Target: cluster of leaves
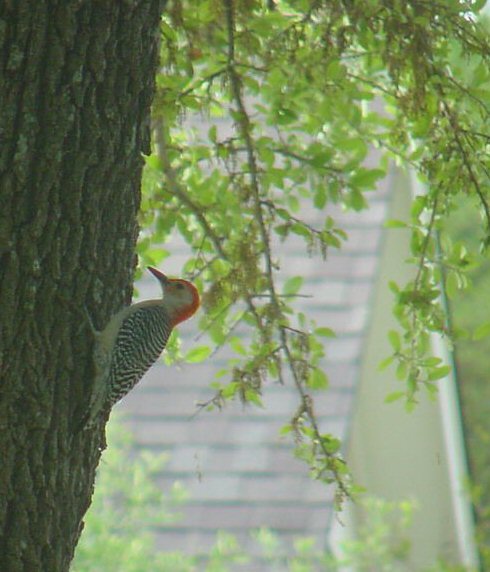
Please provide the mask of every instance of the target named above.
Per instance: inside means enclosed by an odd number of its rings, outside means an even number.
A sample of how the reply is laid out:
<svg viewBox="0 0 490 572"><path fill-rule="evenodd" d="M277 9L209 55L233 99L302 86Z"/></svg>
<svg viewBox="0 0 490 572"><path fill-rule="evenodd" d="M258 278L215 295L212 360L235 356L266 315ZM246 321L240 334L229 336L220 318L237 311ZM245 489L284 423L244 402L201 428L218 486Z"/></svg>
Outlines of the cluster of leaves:
<svg viewBox="0 0 490 572"><path fill-rule="evenodd" d="M488 196L490 177L489 145L490 93L490 38L487 24L476 25L472 9L481 9L481 2L470 5L460 2L450 2L443 13L433 15L432 26L436 29L443 25L446 31L446 39L428 34L419 48L426 44L424 56L428 59L422 68L423 84L418 95L413 93L414 108L403 106L403 99L397 98L403 118L398 114L400 123L410 138L410 151L401 158L419 176L413 187L421 193L413 201L409 222L390 221L391 226L411 229L410 261L415 269L413 280L404 285L390 284L395 297L394 313L402 327L402 334L395 331L388 333L394 354L383 362L382 368L396 361L398 378L407 382L406 390L393 393L388 400L406 397L407 410L411 410L416 403L417 392L423 387L432 394L437 390L436 381L447 375L450 368L439 358L431 355L431 337L434 332L444 337L450 346L456 339L467 336L467 332L450 324L445 299L451 300L470 285L467 274L476 264L478 250L468 236L453 240L449 229L451 216L460 206L462 197L473 198L472 204L480 211L480 251L485 253L490 242L490 210ZM487 321L478 328L475 337L482 337L490 332Z"/></svg>
<svg viewBox="0 0 490 572"><path fill-rule="evenodd" d="M335 572L346 569L352 569L360 572L367 571L402 571L411 569L409 561L411 546L408 537L414 506L410 501L390 502L372 497L364 497L357 508L362 511L363 521L356 538L346 539L337 545L335 554L318 549L313 538L299 538L294 541L294 555L288 557L286 548L280 537L267 529L258 530L254 535L266 558L268 569L272 571L289 570L293 572L311 572L315 570L324 570L328 572ZM432 571L451 570L435 566Z"/></svg>
<svg viewBox="0 0 490 572"><path fill-rule="evenodd" d="M107 437L111 445L105 454L97 476L97 486L91 507L86 516L84 532L78 545L71 569L75 572L118 572L122 570L140 572L143 561L147 568L156 571L174 570L183 572L189 570L188 566L192 561L190 557L177 553L161 554L155 553L152 526L168 525L180 518L175 511L185 501L187 494L177 482L167 497L154 482L154 476L161 471L166 459L149 451L141 451L134 455L132 449L133 438L114 417L107 427Z"/></svg>
<svg viewBox="0 0 490 572"><path fill-rule="evenodd" d="M184 269L205 291L205 314L200 324L217 348L228 342L238 356L230 362L231 381L215 381L216 395L207 405L220 405L235 397L258 405L266 378L294 383L299 395L298 411L283 430L295 434L299 456L307 460L317 478L337 485L339 502L351 491L338 440L321 432L313 407L313 391L327 387L327 378L321 368L325 337L333 333L295 310L294 300L300 293L302 277L294 277L280 290L276 245L294 235L302 238L307 253L325 257L331 248L340 248L346 234L329 215L316 227L302 216L305 204L324 212L327 203L339 203L348 209L361 210L368 206L366 197L386 171L387 159L376 168L367 168L365 160L371 145L381 149L383 156L411 166L426 184L427 193L416 200L412 215L412 257L418 271L410 285L392 286L397 298L395 311L403 331L391 335L399 375L409 382L405 393L412 403L421 385L430 387L447 369L429 354L428 331L448 332L438 299L441 272L433 263L443 263L448 282L458 284L467 259L462 249L436 240L443 220L459 192L474 193L482 207L487 226L490 221L484 186L488 181L488 109L484 103L489 83L489 39L474 21L482 3L453 0L449 2L378 0L354 2L312 0L263 2L256 0L169 0L162 24L162 69L157 78L157 95L154 111L154 152L149 158L145 177L140 254L145 262L158 263L168 253L161 247L175 228L194 252ZM188 359L199 360L213 350L201 346ZM246 338L236 333L241 327L249 328ZM458 74L457 62L471 70Z"/></svg>
<svg viewBox="0 0 490 572"><path fill-rule="evenodd" d="M166 458L149 450L134 450L134 436L123 427L117 417L113 415L108 426L108 440L111 445L105 454L97 475L97 487L91 507L86 516L84 532L78 545L71 570L76 572L140 572L145 569L154 572L195 572L200 569L209 572L223 572L236 564L247 562L248 557L239 546L236 538L224 532L218 532L214 545L210 549L204 565L198 556L186 554L179 551L162 552L155 549L155 530L163 530L181 519L178 510L188 499L188 493L177 481L166 495L154 481L165 467Z"/></svg>

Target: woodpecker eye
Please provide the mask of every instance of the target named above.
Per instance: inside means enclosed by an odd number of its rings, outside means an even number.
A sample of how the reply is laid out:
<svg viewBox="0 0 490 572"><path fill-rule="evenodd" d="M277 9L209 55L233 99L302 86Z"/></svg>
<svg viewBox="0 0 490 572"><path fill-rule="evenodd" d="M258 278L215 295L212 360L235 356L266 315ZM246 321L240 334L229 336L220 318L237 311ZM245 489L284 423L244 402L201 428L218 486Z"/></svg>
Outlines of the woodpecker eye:
<svg viewBox="0 0 490 572"><path fill-rule="evenodd" d="M176 286L177 289L182 290L184 289L184 285L181 283L177 283Z"/></svg>

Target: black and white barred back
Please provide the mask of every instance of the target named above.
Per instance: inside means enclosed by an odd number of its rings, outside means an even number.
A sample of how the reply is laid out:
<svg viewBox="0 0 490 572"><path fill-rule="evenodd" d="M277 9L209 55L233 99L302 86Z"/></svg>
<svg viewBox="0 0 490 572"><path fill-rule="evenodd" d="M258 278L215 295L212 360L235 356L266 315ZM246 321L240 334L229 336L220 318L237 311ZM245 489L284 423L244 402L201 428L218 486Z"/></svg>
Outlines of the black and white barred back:
<svg viewBox="0 0 490 572"><path fill-rule="evenodd" d="M139 381L150 367L159 357L165 347L172 329L171 322L167 312L161 304L153 306L142 307L128 316L124 321L118 333L111 362L109 384L110 389L109 400L112 406L129 392Z"/></svg>

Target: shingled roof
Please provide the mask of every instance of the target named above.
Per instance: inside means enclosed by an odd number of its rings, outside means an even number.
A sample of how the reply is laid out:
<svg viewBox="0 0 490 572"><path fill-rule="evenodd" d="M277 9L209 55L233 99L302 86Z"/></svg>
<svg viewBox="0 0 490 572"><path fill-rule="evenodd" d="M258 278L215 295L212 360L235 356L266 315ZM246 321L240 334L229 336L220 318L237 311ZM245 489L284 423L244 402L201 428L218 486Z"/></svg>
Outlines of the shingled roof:
<svg viewBox="0 0 490 572"><path fill-rule="evenodd" d="M225 366L228 354L226 349L204 363L168 367L160 362L152 368L139 385L118 407L126 413L139 445L168 454L169 460L159 481L165 491L177 480L190 492L190 498L182 510L182 521L158 529L158 547L163 550L181 550L190 554L205 554L215 541L217 531L223 529L236 535L243 548L253 552L254 544L249 532L260 527L267 527L278 533L287 545L297 536L315 536L319 548L324 547L332 516L332 490L308 477L308 467L293 457L291 441L279 436L279 430L294 413L298 405L298 397L292 385L280 385L272 379L263 390L264 409L232 403L221 411L203 411L195 417L196 403L208 400L214 394L209 385L216 371ZM376 279L382 239L382 229L389 205L389 181L385 181L369 198L370 207L362 212L344 212L331 204L323 214L313 209L305 213L313 226L328 214L348 233L349 238L340 251L330 250L325 262L318 257L309 258L305 253L304 242L294 236L280 247L281 264L280 276L282 280L298 274L304 277L303 292L312 296L298 299L295 305L314 318L319 326L328 326L336 331L337 337L326 342L326 355L323 366L330 379L329 390L315 395L315 409L323 429L344 440L348 435L370 311L370 303ZM176 240L167 246L172 254L161 269L171 275L179 275L189 250L182 242ZM141 300L160 295L158 284L146 273L138 286ZM184 349L188 350L195 344L196 324L191 320L180 328Z"/></svg>

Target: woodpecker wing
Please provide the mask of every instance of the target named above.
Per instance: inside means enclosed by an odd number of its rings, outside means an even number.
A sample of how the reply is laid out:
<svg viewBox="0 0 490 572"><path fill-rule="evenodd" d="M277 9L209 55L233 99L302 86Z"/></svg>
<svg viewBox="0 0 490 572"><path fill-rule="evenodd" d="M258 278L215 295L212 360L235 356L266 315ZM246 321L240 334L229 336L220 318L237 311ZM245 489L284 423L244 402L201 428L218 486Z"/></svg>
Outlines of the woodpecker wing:
<svg viewBox="0 0 490 572"><path fill-rule="evenodd" d="M117 335L112 356L109 377L109 392L108 399L111 406L121 399L137 384L144 374L158 358L165 347L172 329L171 322L166 310L161 304L155 305L140 306L125 318Z"/></svg>

